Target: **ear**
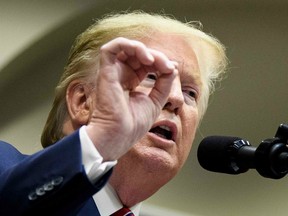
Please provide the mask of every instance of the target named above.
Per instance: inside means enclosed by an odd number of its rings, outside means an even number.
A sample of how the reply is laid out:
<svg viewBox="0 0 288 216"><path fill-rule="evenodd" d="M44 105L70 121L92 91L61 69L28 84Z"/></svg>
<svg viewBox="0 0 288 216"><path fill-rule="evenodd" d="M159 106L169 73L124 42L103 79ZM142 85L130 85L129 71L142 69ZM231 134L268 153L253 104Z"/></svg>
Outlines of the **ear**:
<svg viewBox="0 0 288 216"><path fill-rule="evenodd" d="M73 80L69 85L66 92L66 97L67 107L71 121L72 124L74 128L79 128L79 127L88 123L90 116L90 111L89 96L87 86L80 81L78 80Z"/></svg>

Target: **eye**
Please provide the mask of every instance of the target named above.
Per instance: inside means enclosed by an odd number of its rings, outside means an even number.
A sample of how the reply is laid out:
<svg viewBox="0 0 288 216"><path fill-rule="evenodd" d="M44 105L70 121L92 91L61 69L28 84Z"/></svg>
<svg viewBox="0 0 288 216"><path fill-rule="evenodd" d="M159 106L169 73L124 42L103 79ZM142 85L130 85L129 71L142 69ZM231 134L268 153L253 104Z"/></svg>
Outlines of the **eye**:
<svg viewBox="0 0 288 216"><path fill-rule="evenodd" d="M186 104L191 105L196 102L197 102L198 96L198 94L196 90L192 89L184 89L182 90L183 92L184 99Z"/></svg>

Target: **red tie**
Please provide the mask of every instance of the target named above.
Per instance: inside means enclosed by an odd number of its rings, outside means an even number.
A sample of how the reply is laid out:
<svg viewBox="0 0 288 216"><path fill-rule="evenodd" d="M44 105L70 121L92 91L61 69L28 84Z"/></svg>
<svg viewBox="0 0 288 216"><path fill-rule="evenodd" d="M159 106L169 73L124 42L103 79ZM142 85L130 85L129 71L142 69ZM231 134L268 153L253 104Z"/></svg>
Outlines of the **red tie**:
<svg viewBox="0 0 288 216"><path fill-rule="evenodd" d="M111 216L134 216L134 215L130 209L126 207L124 207L122 208L110 215Z"/></svg>

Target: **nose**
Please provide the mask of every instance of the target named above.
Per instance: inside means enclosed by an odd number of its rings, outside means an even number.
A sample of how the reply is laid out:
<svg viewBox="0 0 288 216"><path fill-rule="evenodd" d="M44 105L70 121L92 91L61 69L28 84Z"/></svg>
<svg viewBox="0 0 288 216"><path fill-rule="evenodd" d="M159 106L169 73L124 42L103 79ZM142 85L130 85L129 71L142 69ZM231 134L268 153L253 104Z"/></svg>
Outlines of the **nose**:
<svg viewBox="0 0 288 216"><path fill-rule="evenodd" d="M178 114L180 109L182 106L184 102L184 97L182 91L182 86L180 81L179 78L175 78L175 79L173 82L170 93L169 94L168 99L163 109L170 110L168 111L173 112L176 114Z"/></svg>

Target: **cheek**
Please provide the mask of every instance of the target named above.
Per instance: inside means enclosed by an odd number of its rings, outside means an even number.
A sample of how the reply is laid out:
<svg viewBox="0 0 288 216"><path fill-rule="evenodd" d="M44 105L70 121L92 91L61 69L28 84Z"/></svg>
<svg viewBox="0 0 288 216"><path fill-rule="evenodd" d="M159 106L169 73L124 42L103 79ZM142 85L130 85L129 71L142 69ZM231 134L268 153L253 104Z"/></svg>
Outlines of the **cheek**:
<svg viewBox="0 0 288 216"><path fill-rule="evenodd" d="M184 113L181 117L182 131L182 135L185 140L185 138L189 139L189 138L193 140L197 129L198 128L199 120L198 108L195 105L195 107L188 109L190 110L186 109L188 110L182 113Z"/></svg>
<svg viewBox="0 0 288 216"><path fill-rule="evenodd" d="M190 152L195 136L196 131L198 127L199 122L198 117L198 112L196 111L192 112L188 112L189 114L184 117L182 121L182 132L181 149L182 158L186 160Z"/></svg>
<svg viewBox="0 0 288 216"><path fill-rule="evenodd" d="M185 162L188 157L191 150L193 141L194 139L194 135L189 134L184 138L183 138L184 140L182 142L179 154L178 156L179 162L181 165L182 166Z"/></svg>

